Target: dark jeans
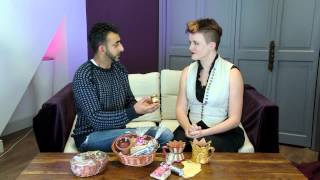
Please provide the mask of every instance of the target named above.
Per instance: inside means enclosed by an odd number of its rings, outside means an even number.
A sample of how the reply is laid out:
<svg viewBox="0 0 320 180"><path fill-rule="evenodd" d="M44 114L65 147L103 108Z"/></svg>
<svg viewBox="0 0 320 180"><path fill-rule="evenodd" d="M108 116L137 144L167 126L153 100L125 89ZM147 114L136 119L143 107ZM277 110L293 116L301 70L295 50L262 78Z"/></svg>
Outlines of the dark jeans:
<svg viewBox="0 0 320 180"><path fill-rule="evenodd" d="M119 136L129 132L133 133L137 129L133 128L128 128L124 129L116 129L101 131L94 132L90 134L86 137L86 140L77 149L81 152L99 150L107 152L112 152L111 147L113 140L117 138ZM161 146L165 144L173 138L173 134L170 130L166 128L166 130L162 133L158 139L160 146ZM147 132L146 134L154 137L158 129L158 127L151 127Z"/></svg>
<svg viewBox="0 0 320 180"><path fill-rule="evenodd" d="M211 135L209 136L205 136L206 141L211 141L211 145L214 147L216 152L238 152L238 149L241 148L244 143L244 133L240 127L235 128L223 133ZM186 138L184 129L180 126L174 131L174 140L181 140L187 143L184 151L192 151L192 148L190 143L193 139L187 137ZM197 125L202 127L202 129L205 129L210 128L202 121L201 121L197 123Z"/></svg>

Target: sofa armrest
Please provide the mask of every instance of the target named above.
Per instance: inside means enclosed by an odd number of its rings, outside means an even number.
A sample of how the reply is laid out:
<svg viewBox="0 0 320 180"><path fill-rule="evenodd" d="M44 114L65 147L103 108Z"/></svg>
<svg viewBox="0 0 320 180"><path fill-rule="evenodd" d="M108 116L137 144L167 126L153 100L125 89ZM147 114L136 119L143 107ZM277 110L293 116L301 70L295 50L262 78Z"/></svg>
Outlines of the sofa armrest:
<svg viewBox="0 0 320 180"><path fill-rule="evenodd" d="M278 107L268 99L257 91L252 86L245 84L244 93L244 100L243 105L242 118L241 122L249 138L255 149L255 152L272 152L276 153L279 152L278 135L278 126L279 112Z"/></svg>
<svg viewBox="0 0 320 180"><path fill-rule="evenodd" d="M53 96L46 102L44 103L42 107L38 113L33 119L33 127L36 139L40 152L63 152L64 148L69 136L76 113L71 82Z"/></svg>

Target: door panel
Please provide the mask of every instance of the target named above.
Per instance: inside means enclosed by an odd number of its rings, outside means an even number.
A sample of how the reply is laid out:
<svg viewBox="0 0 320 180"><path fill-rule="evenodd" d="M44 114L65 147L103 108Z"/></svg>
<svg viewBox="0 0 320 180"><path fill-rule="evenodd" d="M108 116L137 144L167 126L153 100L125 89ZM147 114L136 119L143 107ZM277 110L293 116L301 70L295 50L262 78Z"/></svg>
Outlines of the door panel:
<svg viewBox="0 0 320 180"><path fill-rule="evenodd" d="M242 0L238 1L237 8L237 23L236 30L235 53L235 63L239 66L241 71L244 76L244 81L247 82L255 87L265 96L270 97L271 78L267 77L271 75L269 75L267 67L268 54L269 50L269 43L274 33L274 20L275 16L273 15L276 10L274 0L268 1ZM248 60L245 63L241 62L242 59Z"/></svg>
<svg viewBox="0 0 320 180"><path fill-rule="evenodd" d="M310 99L313 95L309 91L308 87L311 87L313 83L312 80L312 62L307 63L305 62L296 62L286 61L282 60L278 65L279 70L277 78L276 103L278 104L280 112L279 115L280 122L279 123L279 137L280 142L304 146L310 145L311 141L311 133L312 133L310 124L312 117L312 107L308 106Z"/></svg>
<svg viewBox="0 0 320 180"><path fill-rule="evenodd" d="M188 44L188 40L185 32L186 26L186 22L197 17L197 9L194 7L197 7L197 2L194 0L185 1L183 0L177 0L173 1L167 1L167 7L168 13L167 17L168 33L168 42L170 46L170 47L174 47L185 48ZM184 8L180 8L182 3ZM187 11L184 9L188 9Z"/></svg>
<svg viewBox="0 0 320 180"><path fill-rule="evenodd" d="M280 115L279 118L279 142L310 147L311 145L312 128L317 71L317 59L319 47L319 16L319 11L315 11L319 6L319 1L311 0L300 1L298 0L281 0L278 9L276 38L275 69L272 75L273 82L272 97L279 106Z"/></svg>
<svg viewBox="0 0 320 180"><path fill-rule="evenodd" d="M273 1L264 1L248 0L244 0L246 1L241 1L239 19L240 17L239 26L239 49L244 50L252 51L253 50L262 50L267 51L269 41L271 36L272 23Z"/></svg>
<svg viewBox="0 0 320 180"><path fill-rule="evenodd" d="M170 69L175 70L180 70L184 69L185 66L186 68L186 64L190 64L192 62L192 58L191 60L190 56L176 56L172 55L171 57L170 55L170 62L169 60L170 64L169 65Z"/></svg>
<svg viewBox="0 0 320 180"><path fill-rule="evenodd" d="M167 27L166 40L166 68L173 69L181 68L181 69L189 64L190 54L188 50L188 37L185 32L186 24L189 20L196 19L198 15L199 11L199 6L197 0L187 0L189 1L181 0L175 0L173 1L167 1L167 10L166 23ZM179 58L180 55L183 58ZM183 61L184 58L187 61Z"/></svg>
<svg viewBox="0 0 320 180"><path fill-rule="evenodd" d="M223 30L223 33L221 38L221 42L219 46L219 53L225 58L232 62L234 61L234 45L235 27L236 5L236 1L232 0L205 0L203 4L204 13L203 17L210 17L216 20Z"/></svg>
<svg viewBox="0 0 320 180"><path fill-rule="evenodd" d="M253 60L243 59L239 59L239 67L241 70L242 75L244 80L244 83L254 85L254 86L260 93L265 94L266 94L266 90L267 88L266 86L269 78L267 69L265 68L267 65L266 61L260 60Z"/></svg>
<svg viewBox="0 0 320 180"><path fill-rule="evenodd" d="M279 48L283 50L284 49L291 49L296 50L296 48L303 49L305 48L310 49L311 45L310 42L311 42L313 26L315 9L315 0L303 0L305 1L297 0L284 0L283 3L283 7L282 12L279 12L281 17L280 32L280 37Z"/></svg>

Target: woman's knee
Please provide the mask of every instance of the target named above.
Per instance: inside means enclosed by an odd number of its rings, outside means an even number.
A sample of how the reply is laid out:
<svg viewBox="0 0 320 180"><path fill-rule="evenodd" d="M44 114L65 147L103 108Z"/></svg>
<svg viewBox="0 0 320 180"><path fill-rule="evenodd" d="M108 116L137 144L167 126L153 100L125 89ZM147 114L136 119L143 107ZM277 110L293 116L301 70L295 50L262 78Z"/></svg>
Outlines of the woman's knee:
<svg viewBox="0 0 320 180"><path fill-rule="evenodd" d="M234 143L230 142L229 143L226 139L214 138L213 137L211 144L215 149L216 152L237 152L239 148Z"/></svg>
<svg viewBox="0 0 320 180"><path fill-rule="evenodd" d="M172 139L177 140L187 141L187 138L186 138L184 130L179 126L174 132L173 135L174 133L174 138Z"/></svg>

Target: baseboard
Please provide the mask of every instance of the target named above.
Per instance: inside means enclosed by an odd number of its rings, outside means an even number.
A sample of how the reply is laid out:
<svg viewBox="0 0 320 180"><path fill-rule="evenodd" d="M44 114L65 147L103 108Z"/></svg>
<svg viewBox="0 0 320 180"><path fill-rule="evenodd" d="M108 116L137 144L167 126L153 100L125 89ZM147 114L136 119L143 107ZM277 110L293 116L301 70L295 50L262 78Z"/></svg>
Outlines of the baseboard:
<svg viewBox="0 0 320 180"><path fill-rule="evenodd" d="M32 121L33 117L31 116L29 117L27 117L22 119L11 121L8 123L1 136L4 136L18 131L32 126Z"/></svg>

